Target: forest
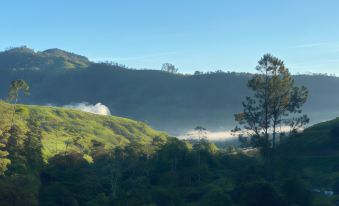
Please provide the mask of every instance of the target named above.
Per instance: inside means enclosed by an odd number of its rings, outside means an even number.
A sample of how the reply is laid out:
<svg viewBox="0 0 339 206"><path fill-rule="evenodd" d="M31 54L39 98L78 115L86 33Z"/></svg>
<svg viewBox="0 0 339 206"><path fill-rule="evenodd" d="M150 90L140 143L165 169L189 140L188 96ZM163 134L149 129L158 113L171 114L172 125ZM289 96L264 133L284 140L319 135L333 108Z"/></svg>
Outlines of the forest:
<svg viewBox="0 0 339 206"><path fill-rule="evenodd" d="M36 205L91 206L126 205L193 205L285 206L294 205L307 206L336 205L339 200L339 166L338 162L339 132L339 119L328 121L305 128L311 119L301 111L311 94L306 87L295 84L294 78L281 60L267 53L258 62L257 73L249 76L247 85L252 95L244 96L239 112L234 114L237 125L232 132L239 137L240 145L226 148L219 148L205 137L206 129L202 126L195 126L199 138L182 140L151 128L144 122L113 116L98 115L66 108L20 104L25 96L33 95L35 91L24 79L15 79L11 81L5 100L0 102L0 201L3 206ZM84 58L76 56L75 63ZM287 126L289 130L281 130Z"/></svg>

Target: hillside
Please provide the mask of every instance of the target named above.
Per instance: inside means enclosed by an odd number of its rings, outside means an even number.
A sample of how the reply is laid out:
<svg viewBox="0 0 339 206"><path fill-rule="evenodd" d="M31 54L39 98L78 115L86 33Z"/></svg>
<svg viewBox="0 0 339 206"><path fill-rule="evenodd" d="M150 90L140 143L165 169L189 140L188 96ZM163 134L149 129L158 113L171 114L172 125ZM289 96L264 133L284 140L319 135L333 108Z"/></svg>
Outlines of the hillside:
<svg viewBox="0 0 339 206"><path fill-rule="evenodd" d="M34 115L40 121L42 131L43 155L45 159L66 151L80 152L84 154L90 155L92 150L96 149L105 150L109 150L118 146L125 146L132 142L136 142L142 145L150 144L153 138L158 137L165 140L167 136L165 133L159 132L151 128L144 123L124 118L113 116L107 116L99 115L73 110L54 107L26 105L18 105L16 110L15 123L25 132L27 129L27 120ZM0 101L0 126L3 128L10 124L11 115L13 106L9 104Z"/></svg>
<svg viewBox="0 0 339 206"><path fill-rule="evenodd" d="M302 133L290 138L285 144L287 144L290 153L292 153L295 155L339 155L339 118L329 121L323 122L312 126L308 128Z"/></svg>
<svg viewBox="0 0 339 206"><path fill-rule="evenodd" d="M285 206L290 205L334 205L339 195L327 196L315 191L334 190L338 194L339 177L338 164L338 144L334 147L333 137L338 137L339 119L316 125L295 136L285 140L279 147L273 163L275 167L269 168L272 175L268 177L263 159L256 155L245 155L216 149L214 145L204 141L193 145L175 138L167 138L166 134L153 130L144 123L113 116L103 116L62 108L38 106L18 105L15 123L25 132L31 124L26 121L34 116L41 122L42 136L42 155L45 161L40 162L39 150L32 151L22 143L13 148L8 144L10 164L6 173L0 180L0 202L6 206L17 205L155 205L277 205ZM6 127L9 123L12 105L0 101L0 127ZM166 141L153 147L155 137L159 137ZM20 135L16 131L15 136L18 141L28 138ZM101 150L102 154L90 156L94 150ZM66 152L67 142L71 143ZM31 147L37 148L36 142Z"/></svg>
<svg viewBox="0 0 339 206"><path fill-rule="evenodd" d="M281 144L278 151L286 160L293 160L288 162L289 166L304 172L306 177L314 186L322 188L332 188L334 183L339 180L339 117L333 120L320 123L307 128L304 132L296 135L288 139Z"/></svg>
<svg viewBox="0 0 339 206"><path fill-rule="evenodd" d="M249 92L246 85L247 80L252 76L248 73L225 72L219 71L193 75L173 74L157 70L138 70L128 69L116 64L91 62L85 57L57 49L52 49L40 52L36 52L26 47L21 47L0 52L0 97L5 98L10 82L14 79L24 79L31 85L31 95L22 99L23 103L45 105L50 104L61 106L75 103L86 102L93 104L100 102L109 107L112 114L147 122L153 127L160 130L164 130L172 134L177 135L198 125L202 125L210 130L218 131L234 128L233 114L241 110L241 102ZM297 85L305 85L310 91L309 101L305 104L304 111L310 116L312 124L334 118L338 115L337 105L339 105L339 78L331 76L319 75L294 75ZM331 99L331 101L322 101L325 99Z"/></svg>

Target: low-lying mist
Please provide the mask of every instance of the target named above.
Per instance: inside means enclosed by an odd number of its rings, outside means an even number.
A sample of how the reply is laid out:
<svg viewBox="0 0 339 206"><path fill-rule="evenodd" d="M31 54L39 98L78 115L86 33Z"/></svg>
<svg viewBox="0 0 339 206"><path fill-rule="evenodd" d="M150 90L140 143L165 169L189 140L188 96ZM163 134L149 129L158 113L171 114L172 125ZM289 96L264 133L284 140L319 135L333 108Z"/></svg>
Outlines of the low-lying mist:
<svg viewBox="0 0 339 206"><path fill-rule="evenodd" d="M65 108L66 108L78 110L95 114L104 115L111 115L111 113L108 107L99 102L93 105L86 102L80 102L82 103L78 103L67 105L62 106Z"/></svg>

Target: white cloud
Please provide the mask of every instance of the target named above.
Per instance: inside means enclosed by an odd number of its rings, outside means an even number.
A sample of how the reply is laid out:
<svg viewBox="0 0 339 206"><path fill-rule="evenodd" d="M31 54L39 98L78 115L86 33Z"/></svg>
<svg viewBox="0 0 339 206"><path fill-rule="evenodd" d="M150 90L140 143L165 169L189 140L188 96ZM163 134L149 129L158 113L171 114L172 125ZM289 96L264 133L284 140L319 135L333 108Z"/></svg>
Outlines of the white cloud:
<svg viewBox="0 0 339 206"><path fill-rule="evenodd" d="M108 107L99 102L94 105L92 105L86 102L80 102L82 103L78 103L69 105L62 106L65 108L73 109L82 111L96 114L103 115L111 115L111 113Z"/></svg>

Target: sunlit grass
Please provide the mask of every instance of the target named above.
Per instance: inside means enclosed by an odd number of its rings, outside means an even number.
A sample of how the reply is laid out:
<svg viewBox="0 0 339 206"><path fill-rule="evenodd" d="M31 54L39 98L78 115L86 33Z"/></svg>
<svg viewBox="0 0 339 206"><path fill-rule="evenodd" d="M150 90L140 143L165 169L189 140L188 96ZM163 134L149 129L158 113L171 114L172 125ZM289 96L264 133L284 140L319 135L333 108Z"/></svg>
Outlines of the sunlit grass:
<svg viewBox="0 0 339 206"><path fill-rule="evenodd" d="M94 140L103 144L105 149L110 149L119 146L124 146L133 141L137 141L138 143L143 145L151 143L153 137L167 138L167 134L154 130L144 123L124 118L113 116L105 116L69 109L45 106L25 105L18 105L16 111L15 120L15 124L19 125L23 132L27 131L27 119L32 115L36 115L41 122L43 150L44 159L47 159L56 154L68 151L74 151L86 153L91 149ZM13 107L9 104L0 101L0 111L2 115L0 116L1 128L10 125L10 119ZM80 137L78 142L80 146L76 146L73 142L76 137ZM67 147L67 142L71 142L68 146Z"/></svg>

